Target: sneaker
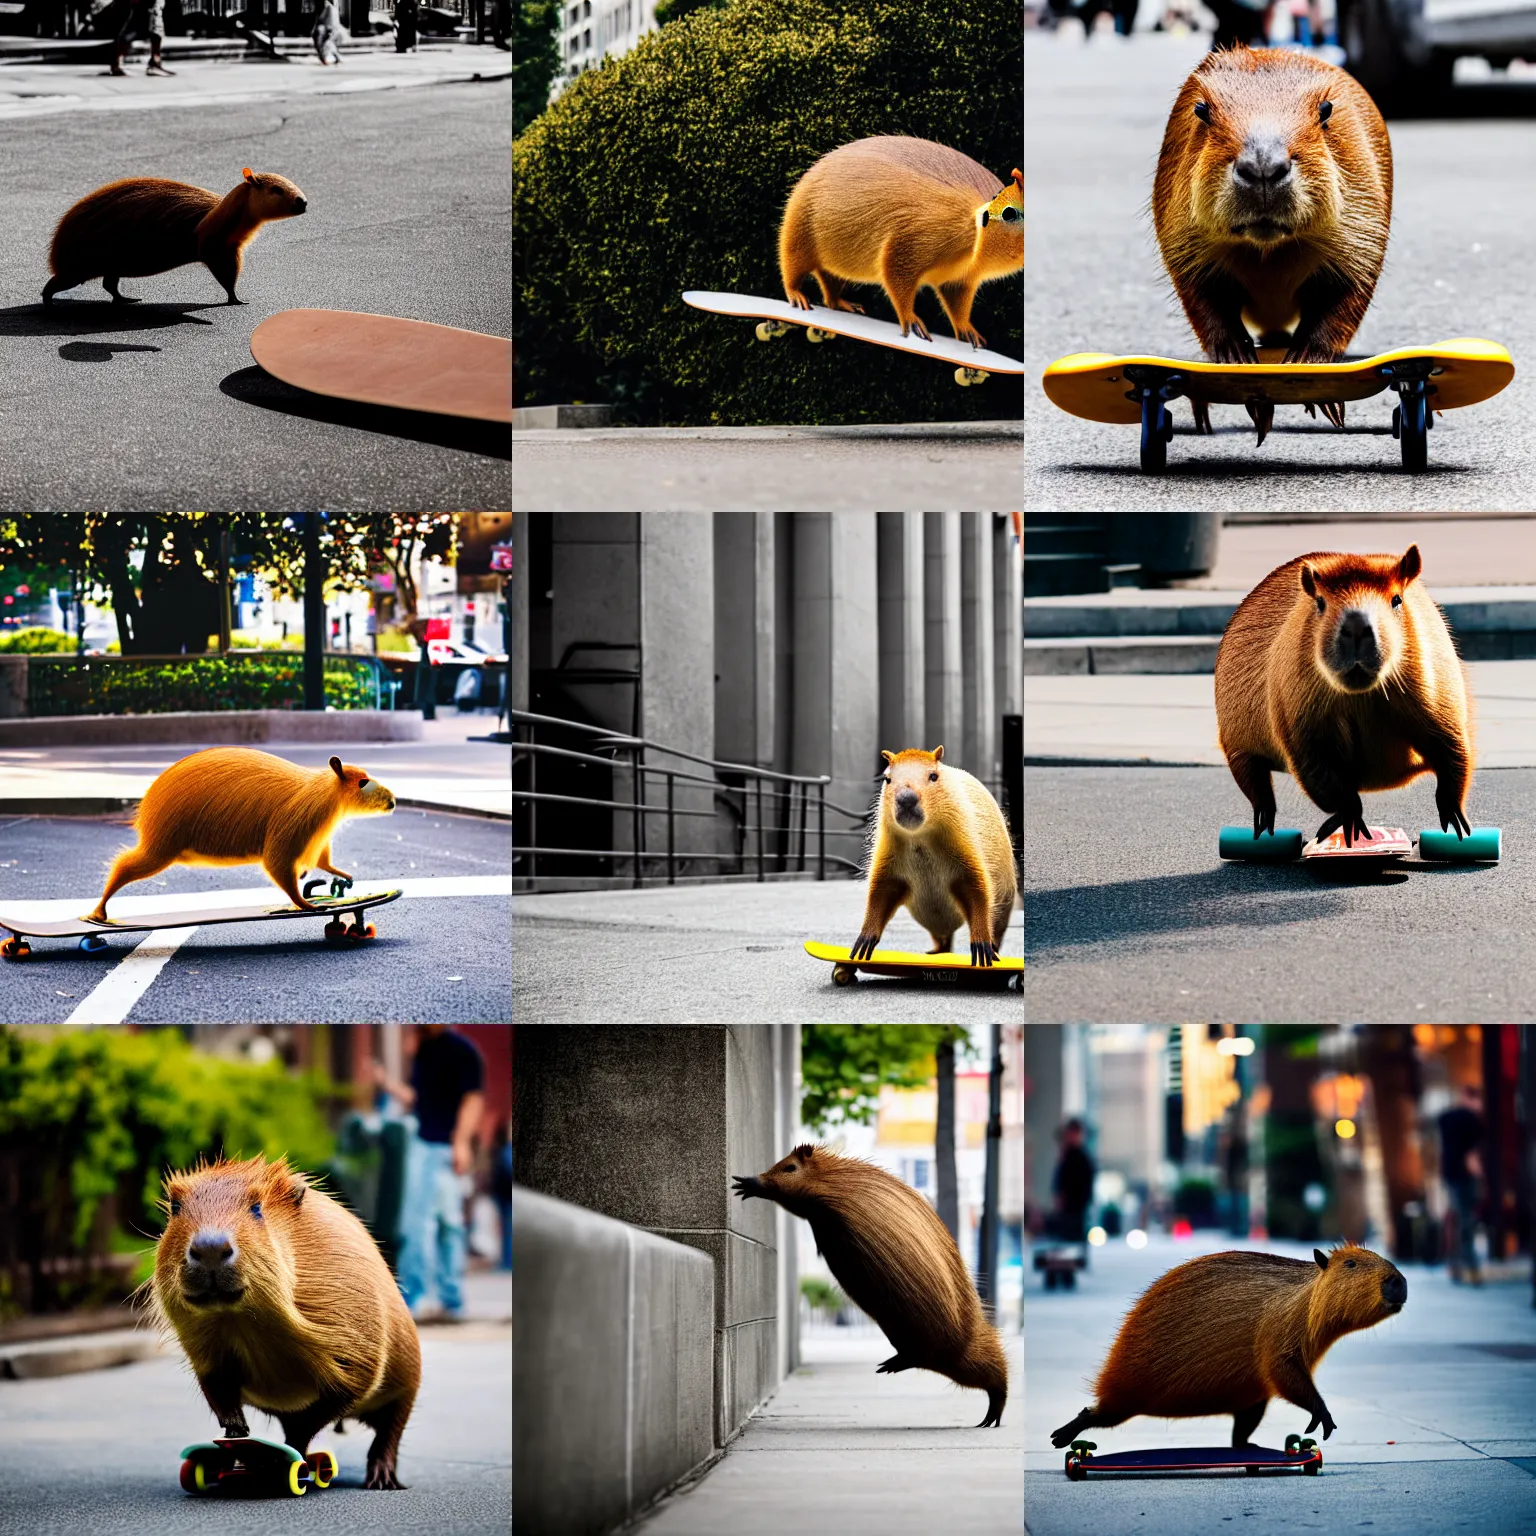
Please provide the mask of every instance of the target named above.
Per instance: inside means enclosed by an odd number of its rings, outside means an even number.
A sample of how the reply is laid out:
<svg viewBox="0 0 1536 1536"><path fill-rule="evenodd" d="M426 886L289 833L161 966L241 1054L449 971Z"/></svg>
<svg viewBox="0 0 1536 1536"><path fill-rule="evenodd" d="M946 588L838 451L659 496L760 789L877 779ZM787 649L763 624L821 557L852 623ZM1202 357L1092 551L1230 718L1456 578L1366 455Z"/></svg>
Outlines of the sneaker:
<svg viewBox="0 0 1536 1536"><path fill-rule="evenodd" d="M170 70L161 63L152 60L146 68L146 75L169 76L174 76L176 72Z"/></svg>

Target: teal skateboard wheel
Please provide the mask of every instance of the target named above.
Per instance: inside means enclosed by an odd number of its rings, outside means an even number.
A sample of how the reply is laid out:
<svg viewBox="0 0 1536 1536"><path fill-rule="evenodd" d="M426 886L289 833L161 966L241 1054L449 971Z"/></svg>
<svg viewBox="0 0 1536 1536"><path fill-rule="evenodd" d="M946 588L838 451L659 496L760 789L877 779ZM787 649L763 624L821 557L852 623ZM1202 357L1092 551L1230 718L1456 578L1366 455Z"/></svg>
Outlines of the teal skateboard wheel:
<svg viewBox="0 0 1536 1536"><path fill-rule="evenodd" d="M1477 827L1459 839L1454 832L1425 829L1419 835L1419 858L1428 861L1481 861L1498 862L1501 857L1501 829L1489 827Z"/></svg>
<svg viewBox="0 0 1536 1536"><path fill-rule="evenodd" d="M1291 861L1300 858L1304 844L1303 834L1297 830L1281 830L1256 836L1247 828L1239 826L1222 827L1219 835L1218 852L1221 859L1272 862Z"/></svg>

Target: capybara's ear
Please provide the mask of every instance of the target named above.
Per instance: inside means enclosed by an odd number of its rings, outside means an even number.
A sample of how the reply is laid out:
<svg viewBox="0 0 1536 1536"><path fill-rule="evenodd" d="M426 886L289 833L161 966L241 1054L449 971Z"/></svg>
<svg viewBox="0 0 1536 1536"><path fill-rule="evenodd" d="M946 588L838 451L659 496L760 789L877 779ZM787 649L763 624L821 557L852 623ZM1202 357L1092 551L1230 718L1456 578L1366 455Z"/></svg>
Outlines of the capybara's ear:
<svg viewBox="0 0 1536 1536"><path fill-rule="evenodd" d="M1021 171L1016 168L1012 172L1012 177L1017 185L1022 196L1023 189L1023 177Z"/></svg>
<svg viewBox="0 0 1536 1536"><path fill-rule="evenodd" d="M889 765L894 761L894 754L886 750L882 750L881 755Z"/></svg>
<svg viewBox="0 0 1536 1536"><path fill-rule="evenodd" d="M1303 563L1300 573L1300 584L1309 597L1315 598L1317 594L1315 576L1312 568L1309 564Z"/></svg>
<svg viewBox="0 0 1536 1536"><path fill-rule="evenodd" d="M344 766L338 756L332 756L329 760L329 766L340 779L345 780L345 775Z"/></svg>
<svg viewBox="0 0 1536 1536"><path fill-rule="evenodd" d="M1325 1271L1328 1267L1329 1261L1328 1256L1323 1253L1320 1249L1314 1249L1314 1258L1319 1268Z"/></svg>
<svg viewBox="0 0 1536 1536"><path fill-rule="evenodd" d="M1409 547L1402 558L1399 567L1399 575L1405 586L1419 576L1422 567L1420 553L1416 544Z"/></svg>
<svg viewBox="0 0 1536 1536"><path fill-rule="evenodd" d="M245 180L250 181L254 179L254 173L250 167L245 167L242 171L242 175Z"/></svg>
<svg viewBox="0 0 1536 1536"><path fill-rule="evenodd" d="M933 757L935 761L941 761L944 753L944 746L941 744L934 750Z"/></svg>

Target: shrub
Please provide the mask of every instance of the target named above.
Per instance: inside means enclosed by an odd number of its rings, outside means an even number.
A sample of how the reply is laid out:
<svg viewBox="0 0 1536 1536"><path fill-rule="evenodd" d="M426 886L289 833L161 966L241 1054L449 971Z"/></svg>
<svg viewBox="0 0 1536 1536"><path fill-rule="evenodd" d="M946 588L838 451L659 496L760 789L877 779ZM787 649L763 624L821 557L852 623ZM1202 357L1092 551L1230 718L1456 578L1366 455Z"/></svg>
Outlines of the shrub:
<svg viewBox="0 0 1536 1536"><path fill-rule="evenodd" d="M183 661L87 660L29 666L29 713L35 716L86 714L142 714L190 711L298 708L303 699L303 656L295 651L262 652L236 661L215 656L190 657ZM327 657L324 666L325 703L338 710L376 707L373 662Z"/></svg>
<svg viewBox="0 0 1536 1536"><path fill-rule="evenodd" d="M76 645L75 639L66 633L42 626L34 626L0 634L0 653L51 654L74 654Z"/></svg>
<svg viewBox="0 0 1536 1536"><path fill-rule="evenodd" d="M815 159L840 144L875 134L906 133L955 146L1005 179L1022 161L1022 75L1017 6L989 0L954 7L927 0L738 0L725 8L694 11L581 77L514 142L515 389L520 403L602 399L639 424L769 423L792 418L819 423L995 418L1022 415L1021 382L995 375L983 388L959 391L948 366L848 340L810 349L797 333L766 346L754 341L751 323L692 311L680 297L690 287L782 296L776 249L778 223L790 189ZM1022 343L1022 280L1018 275L982 287L974 316L990 346L1017 355ZM936 335L949 332L934 295L924 291L918 309ZM882 290L862 287L856 296L874 316L893 318Z"/></svg>

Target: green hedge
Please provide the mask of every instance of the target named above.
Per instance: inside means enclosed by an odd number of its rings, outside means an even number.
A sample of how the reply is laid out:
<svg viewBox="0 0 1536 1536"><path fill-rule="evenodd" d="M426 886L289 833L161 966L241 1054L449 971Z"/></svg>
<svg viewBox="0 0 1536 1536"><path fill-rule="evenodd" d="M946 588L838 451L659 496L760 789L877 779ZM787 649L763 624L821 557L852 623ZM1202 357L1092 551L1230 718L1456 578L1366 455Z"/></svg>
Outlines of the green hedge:
<svg viewBox="0 0 1536 1536"><path fill-rule="evenodd" d="M73 651L75 643L70 635L47 627L35 626L0 634L0 653L46 654L69 653Z"/></svg>
<svg viewBox="0 0 1536 1536"><path fill-rule="evenodd" d="M514 143L515 394L520 405L584 400L612 402L623 420L646 425L997 419L1022 415L1022 382L996 375L980 388L958 389L951 367L846 340L811 348L798 331L767 345L754 341L752 323L693 311L680 298L687 287L782 296L776 237L784 203L797 180L819 156L843 143L875 134L907 134L949 143L1006 179L1022 161L1022 62L1018 6L990 0L955 6L926 0L738 0L722 10L697 10L578 79ZM990 347L1019 356L1022 343L1021 274L982 286L974 316ZM934 294L924 290L918 308L936 334L950 333ZM871 315L893 318L881 289L856 290Z"/></svg>
<svg viewBox="0 0 1536 1536"><path fill-rule="evenodd" d="M84 714L141 714L191 711L299 708L303 700L303 658L301 652L261 652L233 661L214 656L174 661L73 659L50 666L46 660L33 662L28 669L28 708L33 717ZM325 703L336 710L376 707L373 663L330 657L324 663Z"/></svg>

